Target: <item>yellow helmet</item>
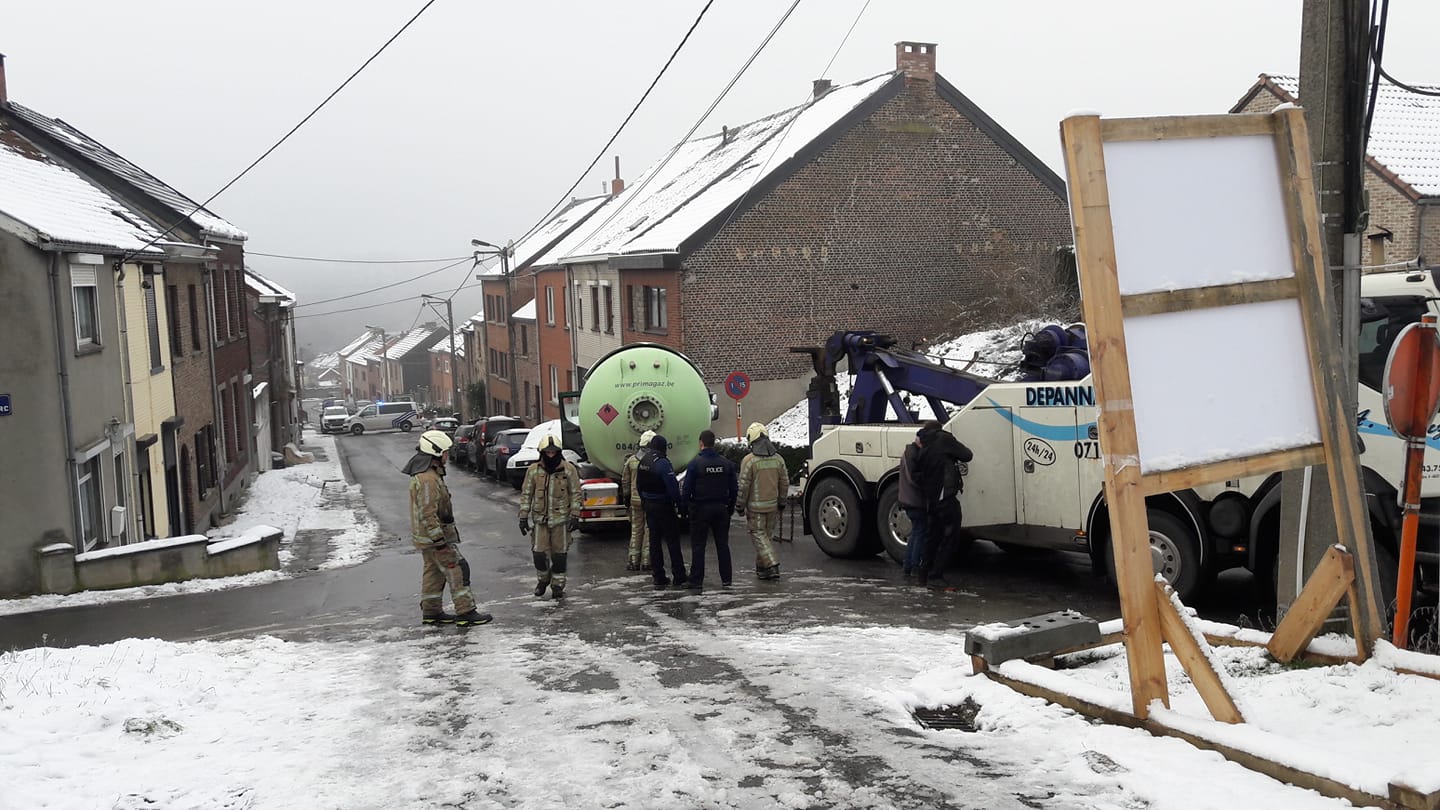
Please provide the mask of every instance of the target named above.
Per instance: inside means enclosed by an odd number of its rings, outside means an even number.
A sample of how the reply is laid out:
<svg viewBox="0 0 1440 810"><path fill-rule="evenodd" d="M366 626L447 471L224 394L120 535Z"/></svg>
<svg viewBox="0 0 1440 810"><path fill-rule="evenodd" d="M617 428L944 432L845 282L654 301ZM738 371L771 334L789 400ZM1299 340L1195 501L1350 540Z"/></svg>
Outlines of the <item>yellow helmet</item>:
<svg viewBox="0 0 1440 810"><path fill-rule="evenodd" d="M643 448L648 447L655 434L655 430L646 430L639 436L639 442L637 446Z"/></svg>
<svg viewBox="0 0 1440 810"><path fill-rule="evenodd" d="M558 451L562 450L563 446L558 436L554 434L547 434L541 440L537 449L542 453L552 449Z"/></svg>
<svg viewBox="0 0 1440 810"><path fill-rule="evenodd" d="M750 424L746 430L746 440L752 443L756 441L761 437L767 435L766 427L761 423L755 422Z"/></svg>
<svg viewBox="0 0 1440 810"><path fill-rule="evenodd" d="M418 451L437 458L441 456L453 446L453 441L449 435L439 430L430 430L421 434L417 447Z"/></svg>

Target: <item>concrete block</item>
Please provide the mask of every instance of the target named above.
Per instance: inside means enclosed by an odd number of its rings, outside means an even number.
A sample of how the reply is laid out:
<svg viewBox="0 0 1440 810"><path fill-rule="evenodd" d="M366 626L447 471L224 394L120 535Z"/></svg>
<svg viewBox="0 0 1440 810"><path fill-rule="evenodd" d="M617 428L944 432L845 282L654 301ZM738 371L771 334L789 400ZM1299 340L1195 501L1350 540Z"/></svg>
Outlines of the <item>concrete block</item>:
<svg viewBox="0 0 1440 810"><path fill-rule="evenodd" d="M232 576L279 568L279 546L284 534L280 529L261 525L239 537L211 543L207 550L207 576L212 577Z"/></svg>
<svg viewBox="0 0 1440 810"><path fill-rule="evenodd" d="M78 590L74 546L68 543L54 543L37 549L40 584L39 593L69 594Z"/></svg>
<svg viewBox="0 0 1440 810"><path fill-rule="evenodd" d="M76 573L79 587L86 590L122 588L184 580L207 576L207 538L201 534L141 542L76 556Z"/></svg>
<svg viewBox="0 0 1440 810"><path fill-rule="evenodd" d="M1068 610L1031 617L1013 622L984 625L971 629L966 636L965 652L981 658L991 667L1008 660L1020 659L1049 658L1061 651L1090 644L1098 644L1101 639L1098 622L1074 611Z"/></svg>

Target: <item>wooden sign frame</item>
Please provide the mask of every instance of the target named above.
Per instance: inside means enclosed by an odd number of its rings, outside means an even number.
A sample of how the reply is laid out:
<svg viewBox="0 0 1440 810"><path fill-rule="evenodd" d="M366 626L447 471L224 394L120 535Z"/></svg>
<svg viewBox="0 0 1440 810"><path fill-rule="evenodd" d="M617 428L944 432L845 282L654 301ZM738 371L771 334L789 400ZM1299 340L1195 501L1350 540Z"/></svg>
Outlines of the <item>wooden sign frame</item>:
<svg viewBox="0 0 1440 810"><path fill-rule="evenodd" d="M1284 106L1268 114L1111 119L1085 114L1065 118L1061 127L1082 300L1091 357L1117 584L1120 593L1134 714L1144 719L1153 700L1169 705L1163 654L1164 631L1150 553L1146 497L1201 485L1320 464L1326 465L1339 537L1364 567L1375 558L1368 551L1368 524L1352 415L1347 412L1337 379L1341 356L1333 319L1327 313L1321 233L1310 151L1301 109ZM1142 470L1125 328L1127 318L1285 300L1298 302L1304 329L1304 356L1294 359L1307 364L1320 442L1147 472ZM1282 195L1288 233L1273 236L1286 242L1294 276L1122 295L1105 152L1106 143L1224 138L1233 136L1266 136L1273 140L1280 170L1274 180ZM1355 605L1358 642L1367 651L1383 631L1376 595L1363 586ZM1171 234L1178 246L1204 239L1204 234ZM1362 571L1361 584L1376 581L1369 571Z"/></svg>

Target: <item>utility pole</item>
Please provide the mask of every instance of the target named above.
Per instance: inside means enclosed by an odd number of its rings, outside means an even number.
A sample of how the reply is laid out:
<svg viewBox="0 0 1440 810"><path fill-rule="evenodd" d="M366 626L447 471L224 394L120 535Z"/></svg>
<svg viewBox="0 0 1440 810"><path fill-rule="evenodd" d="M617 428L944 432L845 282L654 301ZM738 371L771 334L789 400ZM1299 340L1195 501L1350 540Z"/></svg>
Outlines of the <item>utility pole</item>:
<svg viewBox="0 0 1440 810"><path fill-rule="evenodd" d="M388 334L384 328L366 325L366 328L371 330L380 332L381 336L380 359L381 359L384 390L382 393L382 400L388 400L390 396L390 391L389 362L387 354Z"/></svg>
<svg viewBox="0 0 1440 810"><path fill-rule="evenodd" d="M461 404L458 369L456 361L455 334L455 325L453 317L453 299L426 294L421 297L427 301L444 301L446 308L445 322L449 333L450 372L451 380L452 412L462 412Z"/></svg>
<svg viewBox="0 0 1440 810"><path fill-rule="evenodd" d="M1337 303L1343 375L1340 388L1348 415L1356 413L1359 317L1360 244L1369 219L1365 189L1365 123L1371 44L1368 9L1364 0L1303 0L1299 100L1304 109L1314 166L1331 299ZM1323 466L1283 474L1277 592L1277 611L1282 614L1294 600L1327 549L1337 541L1331 496ZM1369 562L1356 566L1357 583L1363 597L1378 592L1373 538L1363 546ZM1368 579L1361 576L1363 570L1373 573Z"/></svg>

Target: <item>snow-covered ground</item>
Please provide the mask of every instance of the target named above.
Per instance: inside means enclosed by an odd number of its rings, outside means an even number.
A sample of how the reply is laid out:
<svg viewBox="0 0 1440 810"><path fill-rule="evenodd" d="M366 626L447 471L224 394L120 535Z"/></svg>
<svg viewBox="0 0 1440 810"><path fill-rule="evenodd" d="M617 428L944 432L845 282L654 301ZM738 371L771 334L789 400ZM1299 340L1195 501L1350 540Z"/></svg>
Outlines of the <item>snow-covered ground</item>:
<svg viewBox="0 0 1440 810"><path fill-rule="evenodd" d="M694 612L673 616L661 595L645 611L650 623L588 640L554 623L543 633L502 623L469 630L378 630L368 642L291 642L268 637L241 641L172 643L141 639L78 649L39 649L0 654L0 808L418 808L422 807L861 808L920 807L1209 808L1339 808L1347 804L1271 780L1181 742L1096 723L971 674L961 633L863 625L788 627L761 620L777 608L699 597ZM1308 669L1279 667L1252 648L1217 652L1252 727L1326 749L1350 770L1340 777L1369 786L1406 772L1435 783L1440 752L1440 683L1367 665ZM1108 647L1082 668L1059 673L1126 700L1124 657ZM922 729L910 716L913 708L958 705L969 699L980 705L976 732ZM1208 717L1177 665L1170 661L1173 712L1192 718Z"/></svg>
<svg viewBox="0 0 1440 810"><path fill-rule="evenodd" d="M378 526L360 502L360 485L345 481L333 436L310 433L305 440L306 449L319 451L314 462L264 472L256 477L233 521L206 534L216 540L237 537L254 527L273 526L284 532L280 553L281 570L212 579L197 579L160 585L100 591L85 591L68 595L43 595L14 599L0 599L0 616L11 614L190 593L207 592L267 583L288 577L284 570L291 558L297 533L311 531L325 533L328 556L318 567L331 568L357 564L369 557L378 541Z"/></svg>
<svg viewBox="0 0 1440 810"><path fill-rule="evenodd" d="M1000 380L1012 380L1018 377L1018 365L1022 357L1020 349L1026 334L1058 321L1051 319L1040 319L960 336L924 349L923 353L954 368L964 368L974 375ZM777 444L796 447L809 445L808 424L808 401L803 399L768 424L769 435ZM837 377L842 413L848 407L852 375L841 372ZM933 418L933 413L924 399L901 393L902 397L917 411L921 420Z"/></svg>

